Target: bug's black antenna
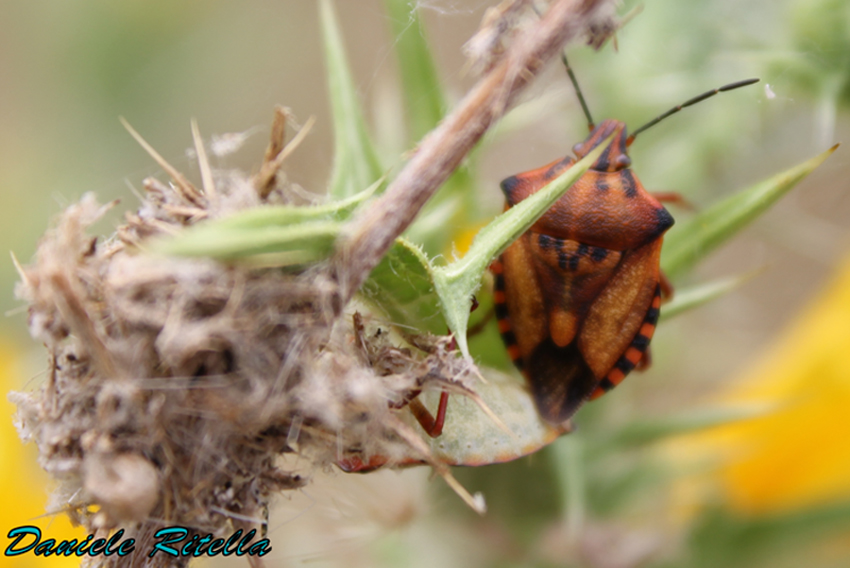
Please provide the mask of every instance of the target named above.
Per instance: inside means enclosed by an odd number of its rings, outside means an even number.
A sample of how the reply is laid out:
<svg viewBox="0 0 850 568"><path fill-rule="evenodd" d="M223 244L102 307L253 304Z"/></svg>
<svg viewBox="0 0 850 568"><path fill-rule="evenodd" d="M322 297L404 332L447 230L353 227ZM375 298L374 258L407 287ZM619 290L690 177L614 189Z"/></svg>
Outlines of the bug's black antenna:
<svg viewBox="0 0 850 568"><path fill-rule="evenodd" d="M569 78L574 88L583 111L587 119L589 128L592 131L595 125L575 76L568 62L566 55L566 51L562 50L561 55L561 59L564 65ZM537 4L532 3L532 7L539 17L543 17Z"/></svg>
<svg viewBox="0 0 850 568"><path fill-rule="evenodd" d="M592 131L595 126L594 122L591 116L590 112L576 78L570 66L566 57L566 53L562 50L561 58L570 80L573 85L583 111L587 119L589 128Z"/></svg>
<svg viewBox="0 0 850 568"><path fill-rule="evenodd" d="M695 104L713 96L721 92L732 90L753 84L760 80L757 78L740 81L726 85L716 89L708 91L681 104L658 116L634 131L627 139L627 144L630 144L638 134L653 126L664 119L682 110L682 109Z"/></svg>

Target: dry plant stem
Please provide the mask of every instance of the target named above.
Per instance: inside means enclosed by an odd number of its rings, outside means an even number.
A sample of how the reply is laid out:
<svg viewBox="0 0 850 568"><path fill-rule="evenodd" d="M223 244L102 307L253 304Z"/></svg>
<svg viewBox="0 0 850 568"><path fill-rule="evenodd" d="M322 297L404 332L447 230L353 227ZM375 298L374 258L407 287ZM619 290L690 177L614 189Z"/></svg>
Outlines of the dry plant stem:
<svg viewBox="0 0 850 568"><path fill-rule="evenodd" d="M184 198L195 205L204 206L203 196L200 191L180 172L166 161L123 117L118 117L122 124L128 131L131 135L145 150L169 175L174 181Z"/></svg>
<svg viewBox="0 0 850 568"><path fill-rule="evenodd" d="M254 181L255 186L262 197L266 198L274 187L277 173L281 168L287 157L300 145L312 128L315 123L315 117L311 116L287 145L269 161L264 161L260 171Z"/></svg>
<svg viewBox="0 0 850 568"><path fill-rule="evenodd" d="M381 198L355 218L340 239L335 259L343 303L348 301L401 233L410 225L419 211L493 123L504 114L520 92L551 58L558 54L565 43L585 32L593 21L596 11L610 0L555 0L541 20L517 36L500 61L467 95L456 109L422 140L414 156L390 186Z"/></svg>
<svg viewBox="0 0 850 568"><path fill-rule="evenodd" d="M192 119L191 126L195 148L197 154L204 192L211 200L216 200L217 196L212 172L196 119Z"/></svg>
<svg viewBox="0 0 850 568"><path fill-rule="evenodd" d="M276 180L277 170L273 163L275 159L285 147L285 131L287 122L291 117L291 113L288 108L279 105L275 107L275 112L270 135L270 142L265 154L262 165L259 171L252 181L257 191L262 197L266 197L273 188Z"/></svg>

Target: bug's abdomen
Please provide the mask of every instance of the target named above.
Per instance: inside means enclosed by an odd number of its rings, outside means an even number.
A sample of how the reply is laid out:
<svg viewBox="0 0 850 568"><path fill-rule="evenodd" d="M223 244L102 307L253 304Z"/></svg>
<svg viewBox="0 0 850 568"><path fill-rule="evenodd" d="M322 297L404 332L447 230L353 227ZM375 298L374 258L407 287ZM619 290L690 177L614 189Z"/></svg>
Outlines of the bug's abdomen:
<svg viewBox="0 0 850 568"><path fill-rule="evenodd" d="M621 257L621 253L586 246L580 243L528 232L511 245L492 267L495 277L494 300L499 329L510 357L526 378L541 416L549 422L560 423L568 419L597 387L600 378L594 374L579 350L577 336L583 316L590 308L595 297L609 280Z"/></svg>
<svg viewBox="0 0 850 568"><path fill-rule="evenodd" d="M541 416L549 422L560 423L570 418L583 402L618 383L641 359L654 329L659 301L657 270L660 241L623 253L529 231L510 246L492 268L495 275L494 299L499 329L510 356L527 380Z"/></svg>
<svg viewBox="0 0 850 568"><path fill-rule="evenodd" d="M549 319L548 333L556 347L566 347L575 338L580 323L587 313L595 298L610 279L622 256L620 252L530 231L527 235L527 245L542 294L546 313Z"/></svg>

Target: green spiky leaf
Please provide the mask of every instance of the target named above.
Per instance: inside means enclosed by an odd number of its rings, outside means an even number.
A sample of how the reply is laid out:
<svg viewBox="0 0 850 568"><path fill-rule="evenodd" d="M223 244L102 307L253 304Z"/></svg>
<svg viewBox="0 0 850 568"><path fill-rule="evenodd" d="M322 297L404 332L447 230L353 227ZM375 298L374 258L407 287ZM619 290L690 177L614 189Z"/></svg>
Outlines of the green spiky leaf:
<svg viewBox="0 0 850 568"><path fill-rule="evenodd" d="M342 36L332 0L321 0L320 7L330 99L332 108L335 140L334 162L329 187L329 195L336 199L346 198L360 191L371 184L381 176L382 170L365 125L351 72L348 63Z"/></svg>
<svg viewBox="0 0 850 568"><path fill-rule="evenodd" d="M360 290L361 296L379 308L392 323L409 326L436 334L444 334L446 330L445 324L441 316L437 297L434 291L430 262L418 246L403 238L398 238L390 250L371 274Z"/></svg>
<svg viewBox="0 0 850 568"><path fill-rule="evenodd" d="M395 40L394 46L399 64L399 72L405 104L405 114L408 121L410 142L414 143L426 135L443 117L447 105L420 19L418 13L418 9L407 0L385 0L384 4Z"/></svg>
<svg viewBox="0 0 850 568"><path fill-rule="evenodd" d="M698 307L724 295L739 287L754 276L756 272L752 272L721 279L678 290L670 303L665 304L661 312L661 318L665 320Z"/></svg>
<svg viewBox="0 0 850 568"><path fill-rule="evenodd" d="M291 225L279 226L272 225L249 229L237 228L223 228L210 224L188 232L175 239L166 241L152 248L154 252L170 255L214 258L221 260L232 260L245 259L259 255L279 255L278 260L271 263L280 266L298 265L317 261L327 257L332 251L334 242L342 226L340 222L325 220L314 220Z"/></svg>
<svg viewBox="0 0 850 568"><path fill-rule="evenodd" d="M173 238L161 241L152 247L153 252L170 255L214 258L224 260L246 259L258 255L279 255L271 264L284 266L317 261L328 256L341 226L340 221L345 219L374 193L380 184L380 180L368 188L344 200L314 206L273 206L250 209L223 219L197 224Z"/></svg>
<svg viewBox="0 0 850 568"><path fill-rule="evenodd" d="M836 145L825 152L775 176L759 183L718 203L690 220L671 230L665 240L665 246L663 251L661 265L668 276L675 277L689 270L692 266L759 216L780 198L821 164L838 146Z"/></svg>
<svg viewBox="0 0 850 568"><path fill-rule="evenodd" d="M638 420L629 424L628 428L618 430L613 434L594 441L593 454L600 455L609 452L620 452L630 448L645 446L675 436L682 435L757 417L770 412L771 408L765 405L751 405L744 407L714 407L673 416Z"/></svg>

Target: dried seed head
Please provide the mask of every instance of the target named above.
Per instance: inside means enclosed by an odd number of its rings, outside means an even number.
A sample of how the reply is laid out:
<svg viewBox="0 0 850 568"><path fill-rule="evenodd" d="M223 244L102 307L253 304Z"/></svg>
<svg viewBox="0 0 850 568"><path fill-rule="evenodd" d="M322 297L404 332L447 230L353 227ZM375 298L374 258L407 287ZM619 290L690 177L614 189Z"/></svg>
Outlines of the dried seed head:
<svg viewBox="0 0 850 568"><path fill-rule="evenodd" d="M203 184L197 185L158 158L176 181L170 185L147 179L145 200L109 240L101 241L88 236L85 230L107 210L90 194L66 210L40 243L34 264L22 268L17 295L28 303L30 333L48 347L49 377L36 392L14 395L22 438L37 441L42 466L61 482L54 502L91 531L119 526L141 546L164 521L218 534L263 523L263 511L274 493L304 486L310 473L350 455L384 455L391 461L411 454L409 433L393 415L421 389L464 373L466 364L442 348L428 354L411 346L395 346L378 320L365 316L356 330L352 314L338 310L338 286L323 263L294 272L224 264L204 259L164 258L142 253L152 238L175 234L205 219L225 217L251 205L287 201L288 188L276 173L289 146L267 155L261 178L218 172L202 162ZM279 456L297 453L298 471L277 465ZM203 162L202 141L196 129L197 157Z"/></svg>

